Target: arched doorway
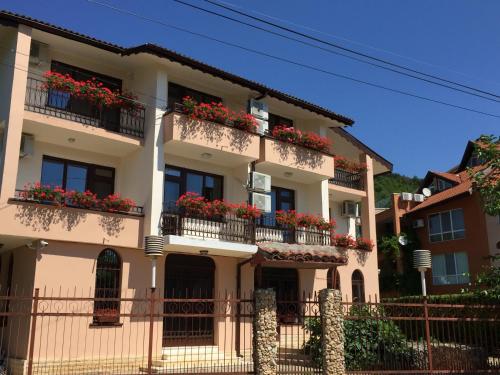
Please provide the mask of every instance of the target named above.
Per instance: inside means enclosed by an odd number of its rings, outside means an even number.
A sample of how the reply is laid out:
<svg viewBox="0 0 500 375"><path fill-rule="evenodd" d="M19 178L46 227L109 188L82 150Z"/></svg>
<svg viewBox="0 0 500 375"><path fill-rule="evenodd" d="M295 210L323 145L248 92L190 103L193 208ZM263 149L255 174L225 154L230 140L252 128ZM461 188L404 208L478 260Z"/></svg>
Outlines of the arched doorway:
<svg viewBox="0 0 500 375"><path fill-rule="evenodd" d="M335 268L330 268L327 273L327 288L330 289L335 289L340 290L340 276L338 270ZM333 273L333 270L335 270L335 273Z"/></svg>
<svg viewBox="0 0 500 375"><path fill-rule="evenodd" d="M214 326L213 317L169 317L168 314L213 314L213 302L207 300L214 299L214 288L215 264L211 258L204 256L200 256L177 254L170 254L166 257L165 266L165 299L194 299L200 301L182 302L166 302L164 308L165 314L163 328L163 346L204 345L214 345Z"/></svg>

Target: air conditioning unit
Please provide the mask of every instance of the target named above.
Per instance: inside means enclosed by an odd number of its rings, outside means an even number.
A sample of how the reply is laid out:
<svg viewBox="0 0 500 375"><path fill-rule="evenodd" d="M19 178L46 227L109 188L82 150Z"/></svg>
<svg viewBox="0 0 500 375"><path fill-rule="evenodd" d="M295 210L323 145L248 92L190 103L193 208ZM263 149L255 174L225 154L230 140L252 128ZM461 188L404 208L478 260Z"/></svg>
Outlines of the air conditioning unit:
<svg viewBox="0 0 500 375"><path fill-rule="evenodd" d="M341 213L343 217L357 217L359 216L359 212L358 205L356 202L352 201L343 201L342 206L342 211Z"/></svg>
<svg viewBox="0 0 500 375"><path fill-rule="evenodd" d="M264 212L271 212L271 196L266 194L258 193L253 192L255 193L252 193L252 201L254 206L260 210Z"/></svg>
<svg viewBox="0 0 500 375"><path fill-rule="evenodd" d="M413 221L412 226L414 229L419 228L423 228L425 225L424 219L418 219Z"/></svg>
<svg viewBox="0 0 500 375"><path fill-rule="evenodd" d="M268 111L268 106L265 102L256 100L254 99L250 99L248 103L248 112L257 118L263 120L267 121L269 116Z"/></svg>
<svg viewBox="0 0 500 375"><path fill-rule="evenodd" d="M30 157L33 155L34 149L34 136L30 134L27 134L23 133L21 138L20 155L19 153L20 158Z"/></svg>
<svg viewBox="0 0 500 375"><path fill-rule="evenodd" d="M423 202L425 197L424 196L423 194L413 194L413 200L416 202Z"/></svg>
<svg viewBox="0 0 500 375"><path fill-rule="evenodd" d="M48 45L44 43L43 43L33 40L31 44L30 51L30 55L29 64L33 66L38 66L42 64L43 63L47 63L49 62L48 51Z"/></svg>
<svg viewBox="0 0 500 375"><path fill-rule="evenodd" d="M269 121L256 118L257 126L257 133L263 135L267 132L269 128L268 122Z"/></svg>
<svg viewBox="0 0 500 375"><path fill-rule="evenodd" d="M413 199L413 195L412 193L404 192L402 193L401 194L401 199L404 201L412 201Z"/></svg>
<svg viewBox="0 0 500 375"><path fill-rule="evenodd" d="M269 175L257 172L252 172L251 174L252 184L252 186L251 184L253 190L257 190L263 192L270 192L271 190L271 176Z"/></svg>

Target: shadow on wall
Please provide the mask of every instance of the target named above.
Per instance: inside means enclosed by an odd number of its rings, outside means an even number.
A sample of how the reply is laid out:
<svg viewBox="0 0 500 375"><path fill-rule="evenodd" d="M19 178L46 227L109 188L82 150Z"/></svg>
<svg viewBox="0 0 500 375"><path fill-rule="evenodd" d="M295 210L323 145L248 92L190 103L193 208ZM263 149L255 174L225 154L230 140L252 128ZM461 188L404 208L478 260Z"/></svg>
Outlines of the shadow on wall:
<svg viewBox="0 0 500 375"><path fill-rule="evenodd" d="M365 265L368 258L369 252L362 250L349 249L337 247L337 249L341 256L346 257L349 264L349 260L350 256L355 256L356 260L360 266L364 266Z"/></svg>
<svg viewBox="0 0 500 375"><path fill-rule="evenodd" d="M324 163L323 153L302 147L280 141L275 141L273 147L274 147L274 151L278 153L280 157L280 162L285 162L292 154L295 160L295 165L304 167L308 167L313 169L322 167Z"/></svg>
<svg viewBox="0 0 500 375"><path fill-rule="evenodd" d="M36 232L50 231L54 225L58 225L68 232L72 231L77 228L80 224L85 222L89 214L78 209L68 208L63 209L56 206L47 206L35 204L18 204L15 217L20 223ZM117 237L124 229L123 218L102 213L98 219L98 223L104 231L106 235Z"/></svg>
<svg viewBox="0 0 500 375"><path fill-rule="evenodd" d="M178 120L181 128L180 139L184 140L192 138L201 138L206 139L207 143L215 144L215 148L222 149L228 146L219 142L226 140L225 139L228 134L229 148L233 151L243 152L246 151L250 143L253 134L236 128L228 128L228 126L214 123L207 121L195 120L183 117Z"/></svg>

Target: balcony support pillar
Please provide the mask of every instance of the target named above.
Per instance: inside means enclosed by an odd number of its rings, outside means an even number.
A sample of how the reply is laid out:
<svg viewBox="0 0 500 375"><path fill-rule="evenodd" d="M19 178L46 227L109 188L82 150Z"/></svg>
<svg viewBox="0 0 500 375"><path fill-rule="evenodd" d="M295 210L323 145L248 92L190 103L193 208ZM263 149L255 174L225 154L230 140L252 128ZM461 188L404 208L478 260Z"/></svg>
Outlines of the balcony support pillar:
<svg viewBox="0 0 500 375"><path fill-rule="evenodd" d="M15 36L12 37L12 50L8 49L0 55L0 60L4 65L0 67L0 80L3 86L1 89L3 103L0 104L0 125L3 129L3 137L0 138L1 143L0 148L0 202L5 202L10 198L14 197L19 163L19 153L23 126L24 112L24 105L26 93L26 87L28 72L31 41L31 28L24 25L19 25Z"/></svg>

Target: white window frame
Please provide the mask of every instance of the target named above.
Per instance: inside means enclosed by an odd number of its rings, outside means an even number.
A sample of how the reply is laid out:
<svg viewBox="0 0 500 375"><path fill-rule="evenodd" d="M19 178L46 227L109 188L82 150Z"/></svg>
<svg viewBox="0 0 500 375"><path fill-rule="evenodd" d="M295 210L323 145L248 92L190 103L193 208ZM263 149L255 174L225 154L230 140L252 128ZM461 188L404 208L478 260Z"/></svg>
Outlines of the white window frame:
<svg viewBox="0 0 500 375"><path fill-rule="evenodd" d="M428 232L429 242L434 243L461 239L465 239L465 218L462 207L455 209L444 211L436 212L428 215L427 219L428 225ZM464 219L464 229L454 229L452 212L458 210L462 211L462 216ZM434 216L439 214L440 232L435 233L431 233L431 227L430 222L431 216ZM442 214L446 214L445 213L449 215L450 220L451 230L443 232ZM444 234L449 234L447 233L451 233L451 239L443 239ZM433 240L432 237L438 235L442 236L440 240ZM463 231L463 236L456 238L456 233L462 233Z"/></svg>
<svg viewBox="0 0 500 375"><path fill-rule="evenodd" d="M453 255L454 266L455 270L455 274L434 275L434 267L432 270L432 281L433 285L441 286L442 285L462 285L470 283L470 276L468 275L469 269L469 264L468 253L464 251L432 255L433 261L437 257L444 257L444 258L448 255ZM456 254L465 254L467 262L467 271L459 274L457 271L458 269L457 258Z"/></svg>

